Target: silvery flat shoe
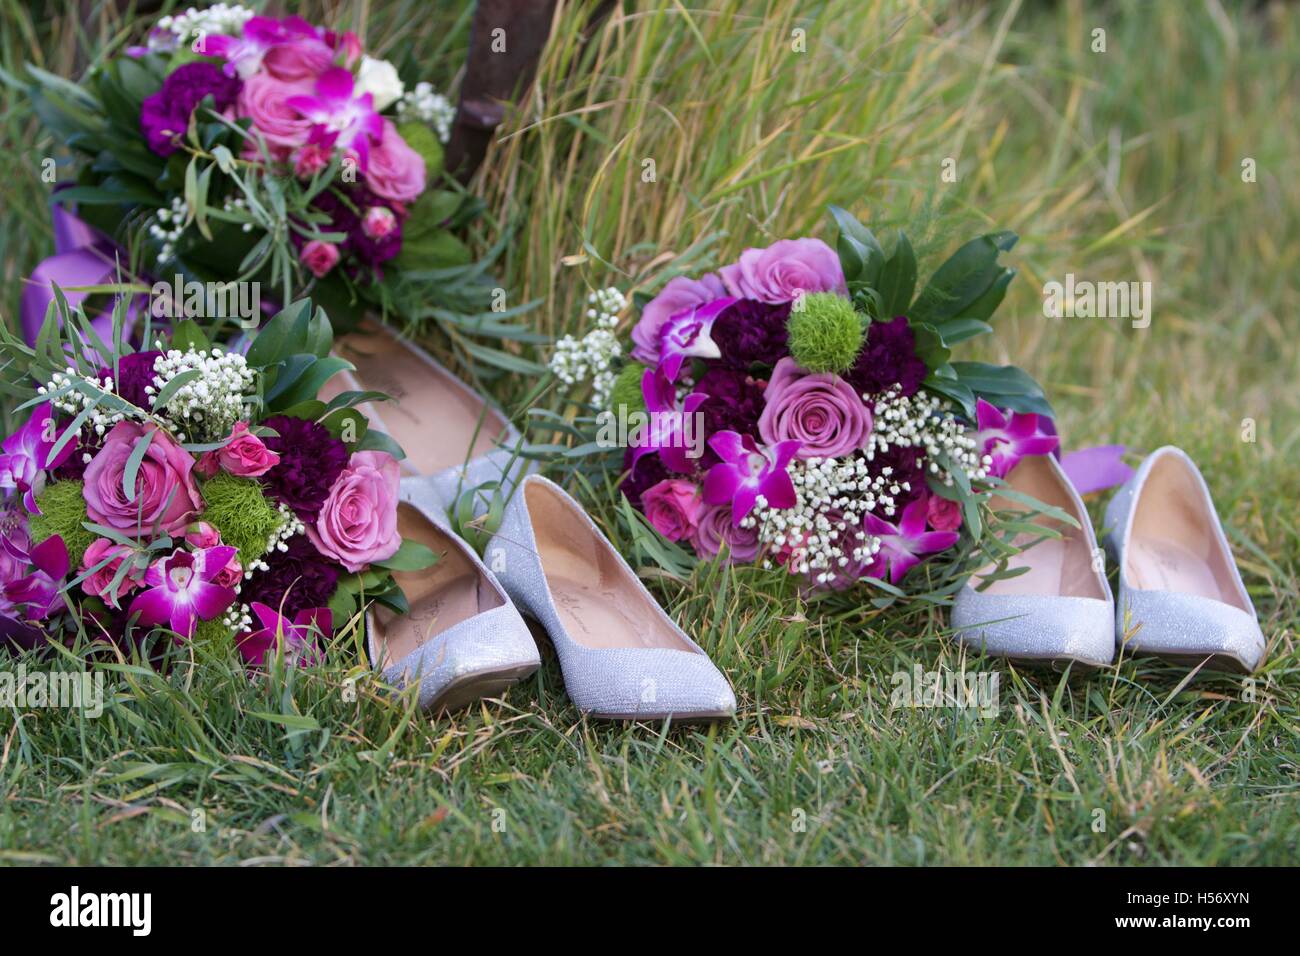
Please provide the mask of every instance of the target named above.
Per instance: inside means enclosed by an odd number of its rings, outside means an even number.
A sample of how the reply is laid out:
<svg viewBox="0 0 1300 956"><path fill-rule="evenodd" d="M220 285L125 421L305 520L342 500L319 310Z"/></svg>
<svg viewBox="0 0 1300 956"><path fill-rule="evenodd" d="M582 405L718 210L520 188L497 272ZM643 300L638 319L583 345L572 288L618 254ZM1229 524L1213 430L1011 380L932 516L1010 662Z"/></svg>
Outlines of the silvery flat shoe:
<svg viewBox="0 0 1300 956"><path fill-rule="evenodd" d="M420 706L436 713L459 709L481 698L498 696L509 686L533 673L541 663L537 648L527 626L495 577L483 564L472 548L445 525L437 494L424 479L404 479L397 520L403 537L429 546L439 557L432 569L393 573L408 599L409 611L403 615L380 607L367 616L368 645L371 661L389 683L401 687L418 680Z"/></svg>
<svg viewBox="0 0 1300 956"><path fill-rule="evenodd" d="M1017 576L994 581L982 590L977 590L981 580L993 570L992 566L975 573L957 594L952 613L952 625L962 643L998 656L1063 665L1105 666L1114 659L1114 604L1087 511L1070 481L1052 455L1036 455L1023 458L1006 478L1009 487L1071 515L1079 524L1078 529L1041 514L1035 522L1060 532L1061 538L1036 540L1034 532L1024 532L1012 543L1025 549L1009 560L1008 567L1028 569ZM1029 510L1023 503L995 496L991 504L995 510Z"/></svg>
<svg viewBox="0 0 1300 956"><path fill-rule="evenodd" d="M326 402L345 390L381 391L395 400L358 406L374 426L394 438L407 454L401 464L405 475L427 477L446 510L462 492L492 481L502 482L506 494L520 473L531 468L532 463L517 457L514 450L522 443L519 432L496 406L463 382L420 347L380 323L365 319L356 331L335 339L334 354L351 362L357 369L337 374L322 388L320 398ZM476 513L487 509L480 496L476 496Z"/></svg>
<svg viewBox="0 0 1300 956"><path fill-rule="evenodd" d="M577 708L595 717L622 720L705 720L727 718L735 712L735 697L727 680L706 655L663 610L577 502L553 483L535 474L522 480L505 510L501 526L485 551L503 586L521 609L539 621L551 637L561 664L566 688Z"/></svg>
<svg viewBox="0 0 1300 956"><path fill-rule="evenodd" d="M1193 664L1208 660L1207 667L1252 673L1262 660L1266 644L1251 599L1247 593L1204 480L1194 462L1177 447L1165 446L1152 453L1110 502L1106 511L1107 543L1119 566L1119 595L1117 629L1123 638L1126 614L1130 627L1137 628L1127 643L1134 653L1161 655Z"/></svg>

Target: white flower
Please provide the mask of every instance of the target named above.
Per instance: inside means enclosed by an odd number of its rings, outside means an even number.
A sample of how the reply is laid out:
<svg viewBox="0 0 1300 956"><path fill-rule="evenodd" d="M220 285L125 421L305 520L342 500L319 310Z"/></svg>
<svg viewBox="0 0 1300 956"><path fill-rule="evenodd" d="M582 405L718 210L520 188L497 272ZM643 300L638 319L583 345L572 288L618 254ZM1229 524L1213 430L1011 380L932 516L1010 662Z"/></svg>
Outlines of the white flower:
<svg viewBox="0 0 1300 956"><path fill-rule="evenodd" d="M418 82L414 89L406 93L398 104L397 113L399 121L404 122L416 121L431 125L442 143L447 143L450 137L451 125L455 115L455 108L446 97L435 91L429 82Z"/></svg>
<svg viewBox="0 0 1300 956"><path fill-rule="evenodd" d="M396 102L403 96L405 88L395 68L389 61L376 59L367 55L363 55L354 89L354 96L359 97L368 91L373 97L373 108L377 111L381 111Z"/></svg>

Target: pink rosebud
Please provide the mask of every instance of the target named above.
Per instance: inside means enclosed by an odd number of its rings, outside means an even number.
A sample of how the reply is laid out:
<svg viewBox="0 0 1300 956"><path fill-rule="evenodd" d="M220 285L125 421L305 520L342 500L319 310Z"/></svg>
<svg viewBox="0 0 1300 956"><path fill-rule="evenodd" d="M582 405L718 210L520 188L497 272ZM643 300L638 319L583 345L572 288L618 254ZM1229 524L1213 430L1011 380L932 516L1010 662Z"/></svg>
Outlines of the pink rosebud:
<svg viewBox="0 0 1300 956"><path fill-rule="evenodd" d="M232 555L227 563L213 578L213 583L220 586L233 588L242 580L243 574L242 565L237 556Z"/></svg>
<svg viewBox="0 0 1300 956"><path fill-rule="evenodd" d="M704 505L699 488L692 482L679 479L664 479L642 493L643 508L647 518L655 529L669 541L676 541L692 537L697 530Z"/></svg>
<svg viewBox="0 0 1300 956"><path fill-rule="evenodd" d="M299 178L308 179L329 165L332 153L332 146L316 143L306 143L294 155L294 167L295 173Z"/></svg>
<svg viewBox="0 0 1300 956"><path fill-rule="evenodd" d="M107 564L92 573L82 581L82 588L88 594L100 597L116 608L121 598L140 586L144 571L130 570L113 588L113 582L122 564L133 559L133 552L128 548L104 538L98 538L86 549L80 570L84 573L94 568L107 558L111 558Z"/></svg>
<svg viewBox="0 0 1300 956"><path fill-rule="evenodd" d="M368 209L363 217L362 228L365 235L370 238L377 240L388 236L396 227L397 221L395 216L391 210L383 206L373 206Z"/></svg>
<svg viewBox="0 0 1300 956"><path fill-rule="evenodd" d="M961 527L962 521L961 509L958 503L932 494L927 501L927 520L931 528L937 531L956 531Z"/></svg>
<svg viewBox="0 0 1300 956"><path fill-rule="evenodd" d="M320 240L312 240L303 247L300 254L300 260L312 273L316 278L322 278L338 263L340 256L339 248L334 244Z"/></svg>
<svg viewBox="0 0 1300 956"><path fill-rule="evenodd" d="M204 549L214 547L220 544L220 535L217 529L207 522L200 521L195 524L190 531L186 532L185 539L186 543L195 548Z"/></svg>
<svg viewBox="0 0 1300 956"><path fill-rule="evenodd" d="M220 467L231 475L239 477L260 477L280 462L280 455L268 448L259 437L251 433L246 422L240 421L235 423L230 441L216 452Z"/></svg>

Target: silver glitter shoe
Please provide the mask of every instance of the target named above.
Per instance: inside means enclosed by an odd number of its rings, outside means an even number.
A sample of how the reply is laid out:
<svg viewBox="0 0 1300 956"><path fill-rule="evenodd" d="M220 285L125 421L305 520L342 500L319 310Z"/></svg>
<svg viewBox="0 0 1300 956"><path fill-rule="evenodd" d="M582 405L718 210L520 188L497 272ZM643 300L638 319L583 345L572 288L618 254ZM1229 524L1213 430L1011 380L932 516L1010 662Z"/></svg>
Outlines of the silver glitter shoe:
<svg viewBox="0 0 1300 956"><path fill-rule="evenodd" d="M729 683L704 652L667 615L577 502L549 480L533 475L521 481L507 507L500 528L486 549L488 561L519 608L539 621L550 636L560 661L567 691L577 707L595 717L622 720L709 720L733 716L736 700Z"/></svg>
<svg viewBox="0 0 1300 956"><path fill-rule="evenodd" d="M350 361L357 369L336 374L321 390L320 398L326 402L344 391L383 391L395 401L358 405L374 427L387 433L401 445L407 456L401 463L405 475L427 477L445 510L452 506L461 493L489 482L500 482L505 496L519 476L536 465L517 456L516 450L522 443L520 433L494 404L464 383L421 348L380 323L365 319L355 332L336 338L333 354ZM484 513L488 503L483 495L475 495L475 514Z"/></svg>
<svg viewBox="0 0 1300 956"><path fill-rule="evenodd" d="M1053 455L1025 457L1006 478L1009 487L1068 514L1080 525L1076 528L1042 515L1034 521L1059 532L1061 538L1036 540L1035 532L1023 532L1013 543L1025 549L1007 561L1010 568L1025 568L1020 575L995 581L982 590L976 590L982 578L993 570L991 566L976 573L955 597L951 623L961 643L994 655L1062 666L1070 664L1092 667L1108 665L1115 657L1114 604L1088 514L1079 496ZM994 510L1027 510L1027 505L1007 498L993 498Z"/></svg>
<svg viewBox="0 0 1300 956"><path fill-rule="evenodd" d="M522 618L493 574L486 568L472 548L445 525L438 496L425 479L403 479L397 522L404 538L424 543L440 557L430 570L393 573L409 603L409 611L403 615L380 607L367 616L368 648L372 662L388 682L399 688L418 681L420 706L435 713L457 710L481 698L499 696L507 687L532 674L541 663L537 647Z"/></svg>
<svg viewBox="0 0 1300 956"><path fill-rule="evenodd" d="M1119 566L1118 630L1122 639L1126 623L1132 633L1127 645L1133 653L1161 655L1194 665L1251 673L1262 661L1266 645L1251 598L1247 593L1204 480L1194 462L1177 447L1165 446L1152 453L1110 502L1106 511L1107 544Z"/></svg>

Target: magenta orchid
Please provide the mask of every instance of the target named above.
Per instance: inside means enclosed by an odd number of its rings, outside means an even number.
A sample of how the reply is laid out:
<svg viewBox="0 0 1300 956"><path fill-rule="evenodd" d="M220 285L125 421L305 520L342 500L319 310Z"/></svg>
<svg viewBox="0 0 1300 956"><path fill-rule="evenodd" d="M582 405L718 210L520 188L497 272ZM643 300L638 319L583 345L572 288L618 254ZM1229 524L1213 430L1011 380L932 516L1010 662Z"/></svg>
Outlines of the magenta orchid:
<svg viewBox="0 0 1300 956"><path fill-rule="evenodd" d="M300 17L290 16L281 19L254 16L244 25L241 37L216 34L202 35L195 40L194 51L200 54L226 60L225 74L246 79L260 69L267 54L277 47L292 44L303 44L303 52L328 62L333 54L319 30Z"/></svg>
<svg viewBox="0 0 1300 956"><path fill-rule="evenodd" d="M25 425L3 441L3 453L0 457L0 489L6 493L16 491L23 495L23 504L30 513L39 513L35 498L43 488L45 472L62 464L74 451L77 442L68 441L55 456L51 455L58 437L51 437L53 419L52 404L46 403L37 407Z"/></svg>
<svg viewBox="0 0 1300 956"><path fill-rule="evenodd" d="M922 497L913 501L905 508L897 525L868 512L865 518L865 530L871 535L880 539L880 549L869 572L870 576L882 579L887 569L890 584L897 584L910 569L921 562L922 556L942 551L954 545L960 536L956 531L926 531L928 504L926 498Z"/></svg>
<svg viewBox="0 0 1300 956"><path fill-rule="evenodd" d="M232 588L216 583L218 577L238 552L231 546L218 546L192 551L179 549L153 563L146 572L144 582L147 588L131 602L129 614L139 614L138 623L146 627L165 625L183 637L191 636L197 620L210 620L221 614L235 601L236 593Z"/></svg>
<svg viewBox="0 0 1300 956"><path fill-rule="evenodd" d="M50 616L58 605L63 581L69 571L69 556L62 536L54 535L29 550L27 557L32 569L23 577L6 584L3 589L4 602L13 607L25 607L24 616L27 620L42 620Z"/></svg>
<svg viewBox="0 0 1300 956"><path fill-rule="evenodd" d="M674 386L662 369L651 370L647 369L642 378L642 389L649 421L644 440L633 450L632 467L644 456L657 451L664 466L673 471L684 474L691 470L690 437L695 429L688 430L687 418L695 414L709 396L697 393L689 395L679 404Z"/></svg>
<svg viewBox="0 0 1300 956"><path fill-rule="evenodd" d="M661 331L661 342L660 347L661 367L670 381L676 381L681 368L687 358L719 359L721 352L711 336L713 324L722 312L738 300L733 297L723 297L704 304L700 304L671 316Z"/></svg>
<svg viewBox="0 0 1300 956"><path fill-rule="evenodd" d="M792 480L786 467L797 454L800 444L797 440L782 441L772 446L760 447L750 435L742 435L733 431L722 431L709 438L709 446L723 460L711 468L705 477L703 492L705 502L714 505L730 504L732 509L732 525L737 526L752 511L760 494L769 508L792 508L797 500Z"/></svg>
<svg viewBox="0 0 1300 956"><path fill-rule="evenodd" d="M328 133L336 134L336 143L340 148L350 150L355 154L359 169L364 173L368 168L370 141L379 141L383 133L383 119L373 108L373 95L368 92L354 98L354 78L350 71L341 67L334 67L324 71L317 80L314 95L297 95L286 98L285 103Z"/></svg>
<svg viewBox="0 0 1300 956"><path fill-rule="evenodd" d="M312 608L299 611L292 621L264 603L253 602L251 608L262 626L258 630L246 633L238 640L238 649L249 665L262 666L270 655L274 654L278 645L283 646L286 660L303 667L320 662L321 656L316 636L332 634L332 613L326 608Z"/></svg>
<svg viewBox="0 0 1300 956"><path fill-rule="evenodd" d="M1039 415L1031 413L1004 412L980 397L977 403L977 432L975 439L982 454L990 457L989 474L1003 479L1023 457L1048 454L1055 451L1060 439L1041 430Z"/></svg>

